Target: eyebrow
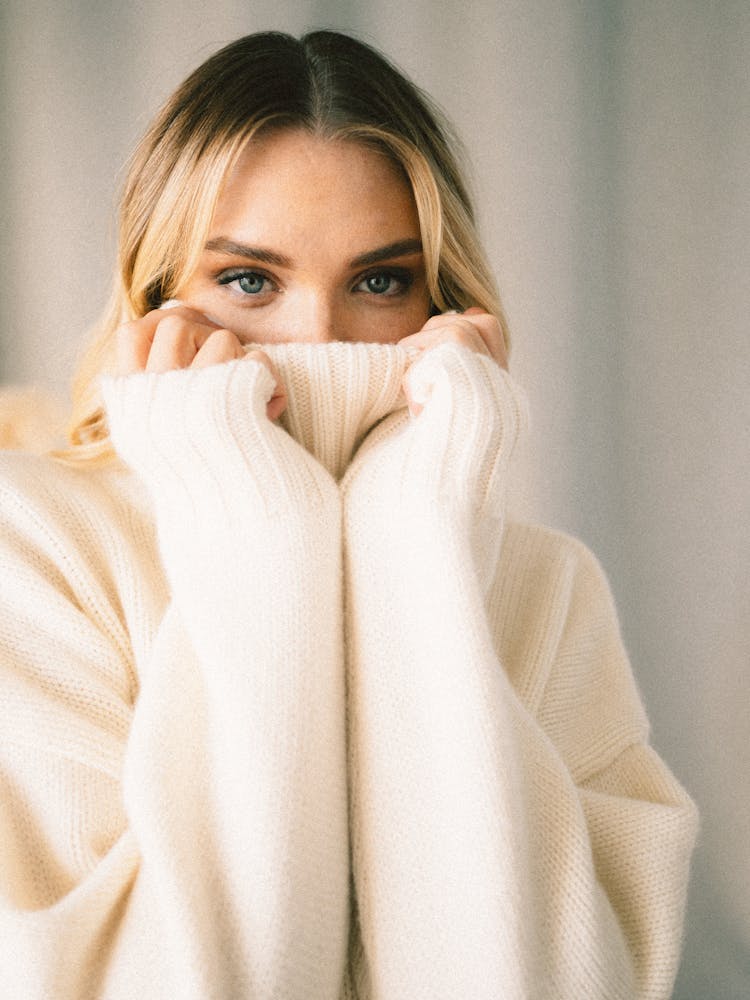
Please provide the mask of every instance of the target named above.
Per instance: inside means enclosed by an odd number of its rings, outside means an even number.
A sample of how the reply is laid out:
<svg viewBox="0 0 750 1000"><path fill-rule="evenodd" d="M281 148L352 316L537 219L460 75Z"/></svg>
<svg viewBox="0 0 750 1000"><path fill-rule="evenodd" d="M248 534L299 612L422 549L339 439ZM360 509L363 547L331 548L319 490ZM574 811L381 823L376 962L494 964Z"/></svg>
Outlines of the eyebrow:
<svg viewBox="0 0 750 1000"><path fill-rule="evenodd" d="M205 250L243 258L290 269L294 264L289 257L267 248L239 243L224 237L216 237L205 243ZM420 239L403 239L366 252L352 259L348 264L352 269L370 265L386 260L421 253L422 245Z"/></svg>
<svg viewBox="0 0 750 1000"><path fill-rule="evenodd" d="M350 261L350 267L357 268L387 260L415 254L422 252L422 242L418 239L404 239L361 254Z"/></svg>

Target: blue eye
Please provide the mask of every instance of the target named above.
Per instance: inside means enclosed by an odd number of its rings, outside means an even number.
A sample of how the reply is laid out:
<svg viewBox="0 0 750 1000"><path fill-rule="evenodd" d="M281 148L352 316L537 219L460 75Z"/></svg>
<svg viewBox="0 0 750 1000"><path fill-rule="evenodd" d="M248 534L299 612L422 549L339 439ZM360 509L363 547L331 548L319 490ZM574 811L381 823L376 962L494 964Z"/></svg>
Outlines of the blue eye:
<svg viewBox="0 0 750 1000"><path fill-rule="evenodd" d="M222 285L235 287L237 291L247 296L256 296L272 287L272 283L268 277L261 272L244 269L234 269L222 273L217 280Z"/></svg>
<svg viewBox="0 0 750 1000"><path fill-rule="evenodd" d="M236 279L238 288L244 293L249 294L257 294L262 290L266 280L263 276L256 273L247 273Z"/></svg>
<svg viewBox="0 0 750 1000"><path fill-rule="evenodd" d="M366 280L366 284L369 291L375 294L384 294L390 290L393 280L391 276L384 274L370 276Z"/></svg>
<svg viewBox="0 0 750 1000"><path fill-rule="evenodd" d="M408 272L384 271L376 271L362 278L357 284L355 289L383 297L394 297L407 291L413 280Z"/></svg>

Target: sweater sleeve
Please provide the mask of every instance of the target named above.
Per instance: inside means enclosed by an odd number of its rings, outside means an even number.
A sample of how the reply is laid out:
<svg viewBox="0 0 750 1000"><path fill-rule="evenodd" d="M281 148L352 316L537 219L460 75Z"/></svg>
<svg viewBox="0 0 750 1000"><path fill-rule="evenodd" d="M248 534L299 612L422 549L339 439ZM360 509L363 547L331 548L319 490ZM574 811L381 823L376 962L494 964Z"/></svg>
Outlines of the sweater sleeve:
<svg viewBox="0 0 750 1000"><path fill-rule="evenodd" d="M458 345L444 343L414 365L412 378L427 385L430 397L418 418L396 413L367 438L343 480L353 867L363 953L360 991L374 998L535 998L541 1000L667 998L675 974L690 855L696 830L693 805L646 743L647 723L621 646L608 592L588 559L546 569L555 580L527 629L522 563L499 553L504 542L503 496L510 453L526 412L521 395L495 362ZM511 620L507 604L520 604L513 637L494 634L497 593L506 594L505 625ZM502 657L520 645L529 698L521 698Z"/></svg>
<svg viewBox="0 0 750 1000"><path fill-rule="evenodd" d="M60 551L53 567L43 565L36 551L53 529L40 523L37 547L27 539L4 546L3 688L21 711L4 722L0 753L4 795L0 839L0 982L2 995L65 1000L181 997L185 1000L338 997L345 959L349 886L341 613L341 505L337 485L317 462L264 414L274 383L264 366L245 359L203 370L134 375L106 381L104 392L113 443L150 492L170 599L150 647L135 664L139 688L132 708L110 681L129 654L98 610L90 611L70 583L72 557ZM84 548L94 530L82 521L76 542ZM31 640L15 626L18 613L33 629Z"/></svg>

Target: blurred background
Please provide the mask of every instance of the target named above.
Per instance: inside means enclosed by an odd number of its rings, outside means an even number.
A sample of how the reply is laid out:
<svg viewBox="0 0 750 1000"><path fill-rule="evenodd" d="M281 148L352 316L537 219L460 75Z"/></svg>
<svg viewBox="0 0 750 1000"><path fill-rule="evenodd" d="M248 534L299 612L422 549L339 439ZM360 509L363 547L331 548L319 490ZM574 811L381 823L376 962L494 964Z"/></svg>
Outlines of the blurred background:
<svg viewBox="0 0 750 1000"><path fill-rule="evenodd" d="M239 34L274 28L298 34L313 27L338 27L376 45L436 98L460 130L471 159L478 212L515 338L511 366L531 397L533 424L518 503L529 516L578 535L596 552L612 582L627 646L652 720L653 742L700 804L704 823L693 875L684 959L675 994L677 1000L739 1000L750 996L750 740L748 681L750 642L750 485L747 468L750 439L750 194L750 4L745 0L702 3L685 0L525 0L317 2L298 0L111 2L100 0L6 0L0 7L2 106L0 113L0 245L0 382L41 387L63 401L84 335L105 304L114 257L114 207L127 156L162 99L203 59Z"/></svg>

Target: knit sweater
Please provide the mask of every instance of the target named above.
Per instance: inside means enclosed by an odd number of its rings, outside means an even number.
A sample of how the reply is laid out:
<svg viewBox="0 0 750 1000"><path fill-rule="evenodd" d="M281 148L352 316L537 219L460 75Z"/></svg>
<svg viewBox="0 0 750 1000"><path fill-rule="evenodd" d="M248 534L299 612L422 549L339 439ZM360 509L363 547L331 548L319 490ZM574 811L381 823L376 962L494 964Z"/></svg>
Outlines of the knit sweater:
<svg viewBox="0 0 750 1000"><path fill-rule="evenodd" d="M274 379L252 358L203 369L106 379L103 388L118 464L85 471L33 456L5 455L0 473L0 996L23 1000L441 1000L667 998L675 975L696 813L688 797L648 744L648 725L623 647L606 579L581 543L541 527L507 522L504 497L509 456L524 419L521 395L495 361L450 343L431 350L411 370L430 396L420 416L410 417L400 386L412 353L392 344L267 345L289 391L288 409L276 423L264 414Z"/></svg>

